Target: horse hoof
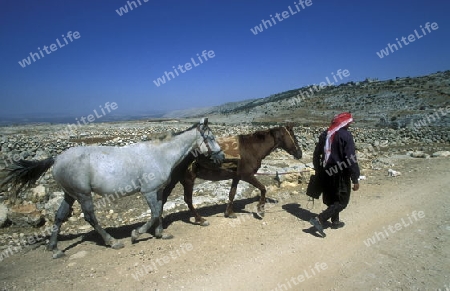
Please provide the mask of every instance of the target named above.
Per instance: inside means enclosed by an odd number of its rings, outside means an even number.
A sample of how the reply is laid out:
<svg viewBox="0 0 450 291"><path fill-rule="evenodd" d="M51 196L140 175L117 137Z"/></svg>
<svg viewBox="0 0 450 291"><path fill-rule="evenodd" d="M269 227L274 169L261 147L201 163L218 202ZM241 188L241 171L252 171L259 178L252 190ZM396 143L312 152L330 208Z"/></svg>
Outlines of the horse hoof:
<svg viewBox="0 0 450 291"><path fill-rule="evenodd" d="M265 213L263 212L258 212L260 211L256 212L256 214L259 218L263 219L261 218L264 218Z"/></svg>
<svg viewBox="0 0 450 291"><path fill-rule="evenodd" d="M169 233L163 233L161 239L165 239L164 240L168 239L172 239L173 237L173 235Z"/></svg>
<svg viewBox="0 0 450 291"><path fill-rule="evenodd" d="M131 234L131 242L134 243L135 243L138 238L140 234L139 233L136 229L134 229Z"/></svg>
<svg viewBox="0 0 450 291"><path fill-rule="evenodd" d="M197 220L195 221L194 224L202 226L209 226L209 222L206 220L202 218L203 219Z"/></svg>
<svg viewBox="0 0 450 291"><path fill-rule="evenodd" d="M124 247L124 244L121 242L118 241L114 242L111 246L112 249L120 249Z"/></svg>
<svg viewBox="0 0 450 291"><path fill-rule="evenodd" d="M168 239L172 239L173 237L174 236L169 233L163 233L158 235L155 234L155 237L158 239L164 239L164 240Z"/></svg>
<svg viewBox="0 0 450 291"><path fill-rule="evenodd" d="M259 218L263 218L265 214L264 207L264 205L258 205L257 209L256 214Z"/></svg>
<svg viewBox="0 0 450 291"><path fill-rule="evenodd" d="M234 212L230 212L232 213L225 213L225 217L228 218L234 218L232 219L237 218L237 216Z"/></svg>
<svg viewBox="0 0 450 291"><path fill-rule="evenodd" d="M206 220L204 220L198 225L203 226L209 226L210 225L208 221Z"/></svg>
<svg viewBox="0 0 450 291"><path fill-rule="evenodd" d="M54 250L53 253L52 257L53 259L57 259L65 256L65 253L60 250Z"/></svg>

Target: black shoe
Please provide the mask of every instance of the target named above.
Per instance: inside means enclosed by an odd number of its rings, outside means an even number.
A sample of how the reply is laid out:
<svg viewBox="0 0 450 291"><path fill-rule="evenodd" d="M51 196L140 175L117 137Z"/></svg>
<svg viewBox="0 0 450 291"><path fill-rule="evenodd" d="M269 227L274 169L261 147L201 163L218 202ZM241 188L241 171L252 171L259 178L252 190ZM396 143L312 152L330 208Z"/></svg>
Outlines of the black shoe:
<svg viewBox="0 0 450 291"><path fill-rule="evenodd" d="M337 229L341 228L345 226L345 223L341 221L333 221L331 224L331 228L333 229Z"/></svg>
<svg viewBox="0 0 450 291"><path fill-rule="evenodd" d="M318 232L323 236L321 237L326 237L326 234L324 233L322 225L318 217L315 217L311 218L309 222L313 225Z"/></svg>

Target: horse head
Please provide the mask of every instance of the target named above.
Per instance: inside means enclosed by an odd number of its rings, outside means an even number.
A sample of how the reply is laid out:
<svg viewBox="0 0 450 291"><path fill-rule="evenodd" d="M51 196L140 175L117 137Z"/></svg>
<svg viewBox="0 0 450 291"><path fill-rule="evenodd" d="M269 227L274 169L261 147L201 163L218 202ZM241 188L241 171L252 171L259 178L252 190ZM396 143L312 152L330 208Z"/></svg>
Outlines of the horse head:
<svg viewBox="0 0 450 291"><path fill-rule="evenodd" d="M208 118L203 118L198 125L197 128L201 136L197 140L197 145L202 155L208 156L216 163L220 164L224 161L225 156L219 145L216 141L215 137L208 125Z"/></svg>
<svg viewBox="0 0 450 291"><path fill-rule="evenodd" d="M278 147L284 150L293 156L297 159L302 159L302 151L300 147L297 139L294 133L292 125L287 125L285 126L279 127L271 129L273 135L274 135Z"/></svg>

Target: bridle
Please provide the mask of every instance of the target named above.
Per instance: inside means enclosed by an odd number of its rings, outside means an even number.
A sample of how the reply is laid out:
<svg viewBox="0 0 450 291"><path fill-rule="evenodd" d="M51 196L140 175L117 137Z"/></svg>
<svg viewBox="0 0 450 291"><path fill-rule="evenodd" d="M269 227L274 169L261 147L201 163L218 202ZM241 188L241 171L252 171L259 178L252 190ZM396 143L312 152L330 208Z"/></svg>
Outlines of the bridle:
<svg viewBox="0 0 450 291"><path fill-rule="evenodd" d="M295 150L299 150L297 148L297 142L296 144L295 139L290 132L286 127L287 126L282 126L283 130L284 129L291 140L295 148ZM278 138L273 135L271 130L272 137L273 136L276 141L275 145L274 145L273 149L275 149L279 147L281 142L279 136ZM294 153L289 153L292 154Z"/></svg>
<svg viewBox="0 0 450 291"><path fill-rule="evenodd" d="M203 131L200 127L203 125L201 124L200 123L197 127L197 130L200 134L203 139L201 144L197 146L199 146L199 149L203 143L204 143L207 148L208 152L208 155L210 155L214 153L211 148L209 144L208 140L213 140L215 139L210 137L206 135L205 136L205 132L211 132L211 131L208 125L204 125Z"/></svg>
<svg viewBox="0 0 450 291"><path fill-rule="evenodd" d="M287 133L289 137L294 145L296 149L297 150L298 150L297 148L297 144L295 140L295 139L294 135L293 137L290 131L284 126L283 127Z"/></svg>
<svg viewBox="0 0 450 291"><path fill-rule="evenodd" d="M197 130L201 135L203 139L201 144L199 145L199 149L203 143L204 143L208 150L207 155L216 163L220 165L222 162L224 158L224 156L223 152L220 148L220 146L218 151L213 151L210 146L208 140L210 141L214 141L215 140L214 136L210 137L211 136L204 134L207 132L211 133L211 131L207 124L203 125L204 126L203 130L199 127L203 124L199 124L197 127Z"/></svg>

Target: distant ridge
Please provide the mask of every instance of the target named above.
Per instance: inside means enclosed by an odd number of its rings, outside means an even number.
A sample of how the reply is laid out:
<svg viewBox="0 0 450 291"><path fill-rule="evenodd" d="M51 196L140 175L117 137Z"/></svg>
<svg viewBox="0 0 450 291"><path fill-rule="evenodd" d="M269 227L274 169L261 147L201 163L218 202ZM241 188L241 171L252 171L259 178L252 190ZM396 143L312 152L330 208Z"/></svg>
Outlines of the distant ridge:
<svg viewBox="0 0 450 291"><path fill-rule="evenodd" d="M353 81L336 85L326 86L322 88L312 85L275 94L262 98L226 103L220 106L176 111L164 115L165 117L178 118L196 117L207 115L213 119L231 123L242 123L283 122L290 121L302 124L323 124L329 121L334 114L344 111L349 111L353 113L359 122L371 125L397 127L404 127L411 126L414 121L421 119L425 116L450 105L450 70L434 73L425 76L413 77L401 77L381 81L369 78L358 82ZM450 113L432 125L450 126Z"/></svg>
<svg viewBox="0 0 450 291"><path fill-rule="evenodd" d="M33 124L76 124L77 120L76 118L80 119L81 115L60 115L52 113L44 113L33 113L17 115L13 114L5 115L0 116L0 126L14 125ZM107 114L95 120L94 123L103 122L112 122L133 120L137 120L149 118L151 119L156 118L161 118L164 113L162 112L156 112L152 113L126 114L115 113Z"/></svg>

